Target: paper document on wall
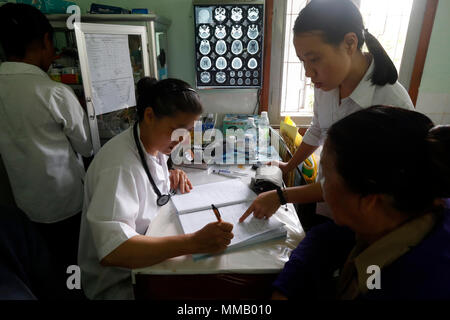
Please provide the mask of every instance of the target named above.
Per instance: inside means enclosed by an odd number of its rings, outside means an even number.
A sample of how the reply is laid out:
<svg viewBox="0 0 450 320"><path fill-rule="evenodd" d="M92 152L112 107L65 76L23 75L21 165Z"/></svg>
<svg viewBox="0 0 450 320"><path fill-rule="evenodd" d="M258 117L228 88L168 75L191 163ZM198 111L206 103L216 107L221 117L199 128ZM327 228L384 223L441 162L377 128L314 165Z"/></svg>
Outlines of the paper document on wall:
<svg viewBox="0 0 450 320"><path fill-rule="evenodd" d="M86 34L86 47L91 83L93 104L97 115L129 107L135 106L136 104L133 74L132 70L128 40L128 35L94 34Z"/></svg>
<svg viewBox="0 0 450 320"><path fill-rule="evenodd" d="M250 201L256 198L256 194L246 185L239 179L230 179L228 180L195 186L190 193L178 194L172 197L172 200L177 210L178 214L182 214L195 211L199 211L211 208L211 204L213 204L217 207L221 207L243 202Z"/></svg>

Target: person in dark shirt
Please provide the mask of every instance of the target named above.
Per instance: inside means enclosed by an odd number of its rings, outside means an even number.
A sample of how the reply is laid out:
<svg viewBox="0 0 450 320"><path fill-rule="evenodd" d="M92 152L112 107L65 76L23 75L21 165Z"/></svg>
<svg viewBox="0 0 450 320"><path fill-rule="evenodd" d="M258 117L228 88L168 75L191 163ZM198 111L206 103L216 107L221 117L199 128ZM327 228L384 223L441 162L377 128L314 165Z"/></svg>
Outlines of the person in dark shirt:
<svg viewBox="0 0 450 320"><path fill-rule="evenodd" d="M305 238L292 253L284 269L274 283L273 299L327 298L348 299L450 299L450 199L450 167L450 126L434 126L431 120L421 113L393 107L374 106L350 115L336 123L329 129L321 159L321 168L323 175L321 182L323 197L331 209L334 221L312 228Z"/></svg>

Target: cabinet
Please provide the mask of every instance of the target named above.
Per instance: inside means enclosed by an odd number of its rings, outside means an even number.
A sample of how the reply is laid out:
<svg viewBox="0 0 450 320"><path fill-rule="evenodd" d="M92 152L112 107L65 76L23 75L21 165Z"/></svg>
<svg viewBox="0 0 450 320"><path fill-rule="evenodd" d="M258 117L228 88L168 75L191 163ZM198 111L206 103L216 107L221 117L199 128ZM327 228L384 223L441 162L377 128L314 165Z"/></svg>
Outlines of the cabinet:
<svg viewBox="0 0 450 320"><path fill-rule="evenodd" d="M88 114L94 152L97 152L104 143L130 126L134 122L135 114L135 100L134 85L144 76L150 76L159 79L165 79L168 73L167 50L167 31L170 25L170 21L154 14L123 14L119 15L105 14L91 14L81 15L80 23L76 23L74 29L69 29L66 22L70 15L66 14L46 15L55 30L54 38L55 48L59 57L49 72L50 76L56 80L63 82L71 86ZM121 62L126 55L126 62L122 68L118 65L111 65L116 57ZM124 74L125 68L130 77L121 79L114 77L120 73ZM123 101L118 101L117 95L119 91ZM131 62L131 72L127 71ZM100 87L99 80L104 82Z"/></svg>

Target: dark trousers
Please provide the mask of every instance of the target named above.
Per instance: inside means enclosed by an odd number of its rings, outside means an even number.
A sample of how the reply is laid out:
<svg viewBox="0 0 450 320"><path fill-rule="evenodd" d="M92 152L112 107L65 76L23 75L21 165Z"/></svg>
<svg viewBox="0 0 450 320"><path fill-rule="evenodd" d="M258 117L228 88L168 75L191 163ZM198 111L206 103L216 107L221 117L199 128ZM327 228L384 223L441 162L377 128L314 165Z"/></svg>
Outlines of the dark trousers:
<svg viewBox="0 0 450 320"><path fill-rule="evenodd" d="M77 214L60 222L52 223L40 223L32 222L44 238L51 253L57 260L60 265L66 268L71 265L77 265L77 260L78 244L81 219L81 213Z"/></svg>
<svg viewBox="0 0 450 320"><path fill-rule="evenodd" d="M70 299L83 299L84 296L80 290L75 289L71 290L67 289L66 283L67 279L71 274L67 274L67 268L71 265L77 265L77 258L79 237L81 218L81 213L77 214L60 222L47 224L43 223L33 223L36 228L40 233L46 242L50 252L55 259L57 271L56 272L56 277L60 283L64 285L65 291L65 298Z"/></svg>
<svg viewBox="0 0 450 320"><path fill-rule="evenodd" d="M15 207L0 206L0 300L7 300L50 299L59 299L64 297L64 288L55 278L57 271L56 263L49 251L45 241L37 230L34 225L22 211Z"/></svg>

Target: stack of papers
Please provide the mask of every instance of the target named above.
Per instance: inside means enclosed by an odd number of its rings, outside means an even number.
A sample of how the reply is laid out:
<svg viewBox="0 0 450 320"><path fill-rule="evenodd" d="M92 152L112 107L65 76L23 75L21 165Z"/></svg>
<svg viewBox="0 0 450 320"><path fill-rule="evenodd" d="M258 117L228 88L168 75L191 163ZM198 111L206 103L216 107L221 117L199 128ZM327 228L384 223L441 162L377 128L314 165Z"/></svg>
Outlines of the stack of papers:
<svg viewBox="0 0 450 320"><path fill-rule="evenodd" d="M184 233L186 234L195 232L199 230L209 223L218 221L210 206L214 204L219 210L223 221L234 224L233 231L234 237L231 242L226 251L228 251L269 240L286 236L287 233L283 223L273 216L269 219L265 220L249 217L244 222L239 223L239 219L256 197L255 193L239 179L229 180L196 186L190 193L184 194L177 194L171 198L177 210L179 219ZM207 256L207 254L196 254L193 259L198 259Z"/></svg>

